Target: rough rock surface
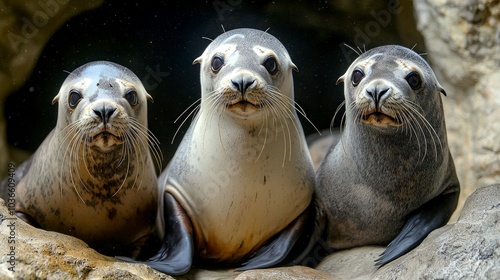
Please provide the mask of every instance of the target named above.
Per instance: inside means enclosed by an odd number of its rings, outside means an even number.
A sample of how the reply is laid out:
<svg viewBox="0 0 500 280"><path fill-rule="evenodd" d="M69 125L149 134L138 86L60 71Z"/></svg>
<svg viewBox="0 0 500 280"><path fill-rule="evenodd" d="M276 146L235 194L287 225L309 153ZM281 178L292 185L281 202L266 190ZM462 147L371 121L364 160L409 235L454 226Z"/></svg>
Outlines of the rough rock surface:
<svg viewBox="0 0 500 280"><path fill-rule="evenodd" d="M500 184L481 188L474 192L466 201L460 217L457 222L436 230L429 235L420 246L406 255L383 267L372 276L378 279L409 279L417 275L422 279L500 279Z"/></svg>
<svg viewBox="0 0 500 280"><path fill-rule="evenodd" d="M414 3L418 31L422 32L428 52L427 59L431 61L432 67L449 96L443 98L451 152L454 158L462 188L461 199L457 212L458 214L465 198L478 187L500 182L500 142L497 138L500 134L500 110L498 110L500 102L500 28L500 0L479 0L469 1L447 0L421 0Z"/></svg>
<svg viewBox="0 0 500 280"><path fill-rule="evenodd" d="M380 254L384 251L384 247L378 246L365 246L341 251L332 254L323 260L315 269L326 272L335 279L368 279L378 270L373 264Z"/></svg>
<svg viewBox="0 0 500 280"><path fill-rule="evenodd" d="M41 230L33 227L16 218L12 219L2 199L0 199L0 250L0 279L121 279L173 279L169 276L160 273L145 265L139 264L129 264L110 257L104 256L98 253L82 241L73 237L53 232Z"/></svg>
<svg viewBox="0 0 500 280"><path fill-rule="evenodd" d="M419 246L407 254L384 266L377 270L373 262L384 249L383 247L367 246L333 253L321 262L315 269L328 273L331 278L319 278L323 279L478 279L500 279L500 185L494 185L478 189L469 197L457 222L433 231ZM286 276L295 276L295 274L278 274L277 269L267 269L248 272L255 279L267 279L271 277L275 279L291 279ZM280 268L278 272L294 271L296 267ZM311 273L311 277L316 277L316 273ZM274 275L287 275L281 278ZM295 279L305 279L300 276Z"/></svg>
<svg viewBox="0 0 500 280"><path fill-rule="evenodd" d="M248 280L271 279L295 279L299 280L330 279L336 279L325 272L302 266L294 266L292 267L287 267L271 269L266 269L252 270L241 273L235 280Z"/></svg>
<svg viewBox="0 0 500 280"><path fill-rule="evenodd" d="M0 166L7 166L9 156L6 135L6 122L4 118L4 102L8 94L21 87L29 77L43 48L54 32L58 30L62 24L72 17L82 12L96 7L101 4L103 0L81 1L55 0L42 1L34 0L18 0L14 1L0 0L0 58L0 105ZM0 178L6 175L5 168L0 168Z"/></svg>
<svg viewBox="0 0 500 280"><path fill-rule="evenodd" d="M239 275L236 279L330 279L334 280L361 279L500 279L500 185L493 185L477 189L467 200L461 215L457 222L433 231L419 246L407 254L378 269L374 265L374 261L385 248L378 246L368 246L337 252L324 259L314 270L299 266L247 271ZM228 272L222 273L209 273L205 272L197 274L201 278L184 278L188 279L231 279L236 276Z"/></svg>

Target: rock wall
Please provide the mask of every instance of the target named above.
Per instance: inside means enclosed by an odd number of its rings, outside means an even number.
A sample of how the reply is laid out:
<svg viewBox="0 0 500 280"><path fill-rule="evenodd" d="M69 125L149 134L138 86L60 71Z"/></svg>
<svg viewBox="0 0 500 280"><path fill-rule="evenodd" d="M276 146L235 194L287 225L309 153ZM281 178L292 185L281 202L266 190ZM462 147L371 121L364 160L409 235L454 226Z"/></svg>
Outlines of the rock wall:
<svg viewBox="0 0 500 280"><path fill-rule="evenodd" d="M6 135L6 121L4 117L4 103L7 95L20 88L29 77L42 50L50 38L60 27L67 20L82 12L96 7L101 4L103 0L82 1L56 0L39 1L35 0L18 0L14 1L0 0L0 106L0 167L0 177L3 178L6 174L6 167L10 157Z"/></svg>
<svg viewBox="0 0 500 280"><path fill-rule="evenodd" d="M414 4L418 30L423 34L428 53L427 57L449 96L443 98L451 152L454 158L462 188L460 209L465 199L478 187L500 182L500 110L500 23L500 0L479 0L469 1L447 0L415 0Z"/></svg>

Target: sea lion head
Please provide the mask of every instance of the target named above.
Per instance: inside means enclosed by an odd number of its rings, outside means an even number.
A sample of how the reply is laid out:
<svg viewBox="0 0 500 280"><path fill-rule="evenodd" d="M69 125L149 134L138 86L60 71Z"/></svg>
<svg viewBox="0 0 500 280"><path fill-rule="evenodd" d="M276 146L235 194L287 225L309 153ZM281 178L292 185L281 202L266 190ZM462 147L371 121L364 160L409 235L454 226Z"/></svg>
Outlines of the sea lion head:
<svg viewBox="0 0 500 280"><path fill-rule="evenodd" d="M364 124L380 128L399 127L404 124L420 122L428 123L429 118L437 117L438 112L443 111L439 93L446 94L436 78L431 68L423 58L412 50L401 46L393 45L388 45L369 50L361 54L350 66L346 73L338 79L337 83L344 82L344 90L346 102L346 112L350 110L354 119Z"/></svg>
<svg viewBox="0 0 500 280"><path fill-rule="evenodd" d="M85 145L103 152L118 148L133 134L137 136L144 136L143 132L147 130L147 106L146 101L153 99L146 91L139 78L127 68L111 62L103 61L97 61L83 65L72 72L64 82L53 103L58 102L59 106L57 126L62 130L66 131L70 135L79 135L74 139L83 139Z"/></svg>
<svg viewBox="0 0 500 280"><path fill-rule="evenodd" d="M236 29L224 33L217 37L193 63L201 64L200 74L202 90L202 104L213 107L224 107L228 109L223 112L239 118L249 118L260 115L265 109L273 106L283 108L279 111L288 110L295 105L293 101L293 85L292 70L298 70L287 51L278 39L266 32L253 29Z"/></svg>

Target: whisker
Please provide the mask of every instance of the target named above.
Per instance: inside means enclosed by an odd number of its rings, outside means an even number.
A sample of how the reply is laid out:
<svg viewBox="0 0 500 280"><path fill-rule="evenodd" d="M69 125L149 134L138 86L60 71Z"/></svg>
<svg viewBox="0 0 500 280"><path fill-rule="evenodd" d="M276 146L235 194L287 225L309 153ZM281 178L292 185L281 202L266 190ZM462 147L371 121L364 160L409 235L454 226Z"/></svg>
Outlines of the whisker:
<svg viewBox="0 0 500 280"><path fill-rule="evenodd" d="M425 127L428 132L431 139L432 140L435 153L435 159L437 162L438 158L438 148L436 144L436 140L437 140L441 151L443 148L442 143L439 136L436 131L425 117L417 108L421 108L418 105L412 102L408 102L408 107L413 109L413 111L416 115L422 122L424 127Z"/></svg>
<svg viewBox="0 0 500 280"><path fill-rule="evenodd" d="M344 45L353 51L359 56L362 54L361 48L360 50L358 46L359 52L354 48L351 46L345 43L344 44Z"/></svg>
<svg viewBox="0 0 500 280"><path fill-rule="evenodd" d="M177 129L171 141L171 144L173 144L176 137L181 128L185 123L189 117L193 115L199 108L201 104L201 99L200 97L199 99L194 102L179 115L174 121L175 124L186 112L187 112L196 104L199 102L200 102L200 104L199 104L193 108L193 109L184 119Z"/></svg>
<svg viewBox="0 0 500 280"><path fill-rule="evenodd" d="M271 94L269 99L274 105L269 106L272 108L276 108L276 115L280 115L279 119L282 120L283 133L285 133L284 127L286 131L288 137L289 145L289 161L291 161L292 151L292 139L289 125L287 120L290 120L292 124L295 129L295 131L299 137L302 135L297 124L298 120L295 115L293 109L295 109L292 102L286 96L282 94L278 91L270 91L275 95ZM301 149L303 144L301 140L300 143ZM284 161L283 164L284 167Z"/></svg>
<svg viewBox="0 0 500 280"><path fill-rule="evenodd" d="M285 103L287 102L283 102L284 104L289 105L297 112L303 117L304 117L311 126L321 135L321 133L317 127L314 124L307 116L303 108L294 100L290 97L281 93L278 88L277 88L273 86L268 86L270 92L275 94L280 97L283 98L289 102L290 104Z"/></svg>
<svg viewBox="0 0 500 280"><path fill-rule="evenodd" d="M262 146L258 155L256 159L255 158L255 162L257 162L263 152L267 141L268 129L267 125L269 112L268 108L270 107L266 106L265 107L265 120L264 122L261 126L259 131L258 136L261 134L262 130L264 127L265 125L265 131L264 140Z"/></svg>
<svg viewBox="0 0 500 280"><path fill-rule="evenodd" d="M212 119L214 114L220 110L219 114L218 112L219 118L226 106L219 91L215 90L206 98L206 104L208 107L208 111L205 117L207 122L209 122L205 125L204 130L203 139L205 138L207 130L212 123ZM203 146L205 142L206 141L203 141ZM202 111L205 108L201 108Z"/></svg>
<svg viewBox="0 0 500 280"><path fill-rule="evenodd" d="M217 123L217 129L220 143L222 148L224 152L224 153L228 154L228 153L224 145L224 142L222 138L220 126L221 120L221 118L224 118L224 115L222 111L223 109L223 107L221 107L221 111L218 116Z"/></svg>
<svg viewBox="0 0 500 280"><path fill-rule="evenodd" d="M123 156L127 158L127 168L125 173L124 178L120 186L116 191L111 197L115 197L118 193L123 187L127 179L128 173L129 175L130 165L130 153L132 148L130 146L131 142L132 144L134 140L127 134L123 136L123 137L127 138L125 142L125 146L127 146L125 149L127 155L125 156ZM133 185L135 185L136 182L134 181Z"/></svg>
<svg viewBox="0 0 500 280"><path fill-rule="evenodd" d="M133 118L129 118L129 121L133 130L133 132L137 134L137 138L141 139L140 141L142 142L145 140L147 144L142 144L149 149L159 169L161 169L161 163L163 160L163 155L160 147L160 143L157 137L144 125Z"/></svg>
<svg viewBox="0 0 500 280"><path fill-rule="evenodd" d="M343 106L344 106L346 101L344 100L337 108L332 119L330 123L330 134L334 134L333 133L332 129L334 125L334 121L337 115L340 111ZM342 121L343 117L341 120L341 127L342 125ZM342 115L345 116L345 115L346 114Z"/></svg>

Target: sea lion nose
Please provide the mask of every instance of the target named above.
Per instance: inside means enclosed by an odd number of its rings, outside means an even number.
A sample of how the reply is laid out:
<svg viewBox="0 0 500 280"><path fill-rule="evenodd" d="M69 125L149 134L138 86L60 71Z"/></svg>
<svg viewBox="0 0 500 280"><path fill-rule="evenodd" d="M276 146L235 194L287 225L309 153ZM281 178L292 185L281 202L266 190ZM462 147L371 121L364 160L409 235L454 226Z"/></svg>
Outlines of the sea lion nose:
<svg viewBox="0 0 500 280"><path fill-rule="evenodd" d="M113 115L116 110L116 107L114 107L107 105L108 106L104 105L101 108L93 109L92 110L97 117L105 124L109 122L110 119Z"/></svg>
<svg viewBox="0 0 500 280"><path fill-rule="evenodd" d="M230 80L235 88L244 96L246 91L252 87L253 87L255 83L255 79L253 77L245 76L239 76L241 77L236 77Z"/></svg>
<svg viewBox="0 0 500 280"><path fill-rule="evenodd" d="M371 87L366 89L366 93L374 102L377 108L378 108L380 102L386 93L389 92L390 88L391 87L386 86L382 87L378 86L374 87Z"/></svg>

